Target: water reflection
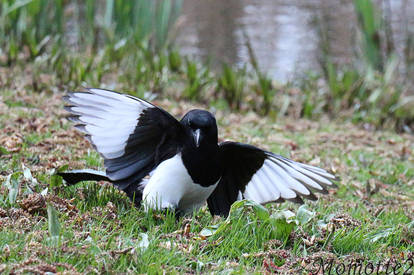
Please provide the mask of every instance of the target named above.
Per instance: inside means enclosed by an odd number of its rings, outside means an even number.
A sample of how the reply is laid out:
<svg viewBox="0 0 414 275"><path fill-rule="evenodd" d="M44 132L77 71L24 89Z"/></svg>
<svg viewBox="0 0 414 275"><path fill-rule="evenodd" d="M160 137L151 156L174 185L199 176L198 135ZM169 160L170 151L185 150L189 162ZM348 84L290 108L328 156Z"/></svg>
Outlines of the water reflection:
<svg viewBox="0 0 414 275"><path fill-rule="evenodd" d="M184 17L184 23L178 40L178 44L183 45L182 49L186 53L194 54L205 58L212 56L218 62L222 61L234 64L239 60L238 51L240 43L237 31L241 28L239 21L243 14L243 2L238 0L216 1L195 0L195 1L183 1L182 13Z"/></svg>
<svg viewBox="0 0 414 275"><path fill-rule="evenodd" d="M241 66L247 63L249 59L243 35L244 30L249 37L261 67L277 80L285 81L292 77L294 72L301 72L311 69L319 69L319 60L322 54L321 42L319 33L319 27L323 28L325 34L330 43L330 50L338 63L343 64L350 63L355 49L353 42L356 38L356 20L353 9L352 0L208 0L184 0L182 11L184 19L177 42L184 53L197 56L204 59L211 57L214 65L219 65L222 61ZM390 4L392 28L396 46L399 54L403 54L403 47L407 28L414 28L414 1L402 0L390 0ZM378 5L382 7L387 0L378 1Z"/></svg>

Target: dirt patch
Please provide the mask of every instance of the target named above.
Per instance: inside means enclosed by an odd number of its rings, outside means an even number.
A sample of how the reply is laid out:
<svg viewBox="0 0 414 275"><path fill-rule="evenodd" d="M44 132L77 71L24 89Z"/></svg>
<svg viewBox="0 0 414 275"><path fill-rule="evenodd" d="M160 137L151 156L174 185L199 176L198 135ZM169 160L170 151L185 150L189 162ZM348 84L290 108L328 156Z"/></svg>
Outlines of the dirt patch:
<svg viewBox="0 0 414 275"><path fill-rule="evenodd" d="M355 228L361 226L361 221L357 220L353 218L350 215L343 213L336 215L332 218L330 222L334 224L335 228L335 230L346 227L349 228Z"/></svg>
<svg viewBox="0 0 414 275"><path fill-rule="evenodd" d="M46 204L46 200L45 199L41 194L37 193L32 193L34 194L29 194L29 196L21 201L22 202L19 202L20 207L25 211L31 214L33 214L37 212L45 213Z"/></svg>
<svg viewBox="0 0 414 275"><path fill-rule="evenodd" d="M30 257L30 258L20 263L10 265L10 270L9 274L17 275L30 273L42 275L46 274L55 273L59 272L59 274L73 274L75 275L80 274L74 267L69 264L65 263L54 263L50 264L44 262L38 258L34 257ZM6 266L3 266L4 270L6 269ZM0 272L2 267L0 266Z"/></svg>
<svg viewBox="0 0 414 275"><path fill-rule="evenodd" d="M0 208L0 218L2 218L7 216L7 211L2 208Z"/></svg>
<svg viewBox="0 0 414 275"><path fill-rule="evenodd" d="M79 211L76 207L76 206L72 204L74 201L74 199L64 199L59 197L55 195L47 195L46 197L46 201L56 208L59 212L63 212L67 214L70 218L77 215Z"/></svg>

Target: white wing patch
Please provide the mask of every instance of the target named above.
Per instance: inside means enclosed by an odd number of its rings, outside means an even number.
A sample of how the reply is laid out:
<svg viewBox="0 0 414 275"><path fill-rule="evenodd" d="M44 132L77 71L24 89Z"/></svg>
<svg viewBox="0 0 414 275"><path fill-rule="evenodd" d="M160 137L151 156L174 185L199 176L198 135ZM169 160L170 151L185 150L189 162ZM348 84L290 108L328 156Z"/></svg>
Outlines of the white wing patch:
<svg viewBox="0 0 414 275"><path fill-rule="evenodd" d="M72 93L68 96L67 101L74 106L68 107L72 113L78 116L77 121L85 125L79 125L77 129L91 136L90 140L96 147L97 151L101 153L105 158L110 159L121 157L125 152L124 150L129 136L133 133L137 125L140 114L146 109L154 106L143 100L127 95L120 94L99 89L88 89L88 92L78 92Z"/></svg>
<svg viewBox="0 0 414 275"><path fill-rule="evenodd" d="M243 194L242 198L250 199L263 204L269 202L276 201L280 199L294 199L300 196L312 196L312 190L323 191L324 187L334 185L331 181L335 179L335 176L320 168L296 162L286 158L270 153L266 153L267 157L262 166L253 176L247 185Z"/></svg>

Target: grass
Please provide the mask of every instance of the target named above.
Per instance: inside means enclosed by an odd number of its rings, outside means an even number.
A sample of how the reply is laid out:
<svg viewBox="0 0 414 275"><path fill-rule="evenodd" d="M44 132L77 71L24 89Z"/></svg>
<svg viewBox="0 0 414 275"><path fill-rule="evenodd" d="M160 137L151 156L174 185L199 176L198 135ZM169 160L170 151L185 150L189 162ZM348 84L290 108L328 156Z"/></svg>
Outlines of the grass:
<svg viewBox="0 0 414 275"><path fill-rule="evenodd" d="M117 89L150 99L157 97L164 98L188 99L238 111L253 111L264 116L274 117L287 115L302 118L318 118L325 114L335 118L339 116L357 123L367 123L375 127L395 128L399 131L412 132L414 120L414 103L410 80L413 45L412 35L408 33L403 57L397 57L389 31L390 22L372 0L353 0L356 16L359 22L354 46L356 54L351 66L339 67L334 63L326 30L320 25L319 38L324 53L321 59L322 74L311 72L299 77L292 83L281 84L274 81L261 71L248 36L243 35L250 59L250 66L235 68L223 63L222 71L211 72L209 67L180 54L173 43L182 0L158 1L136 0L125 3L111 0L100 1L92 0L85 3L62 1L33 0L1 1L0 6L0 64L7 68L7 73L25 71L26 77L31 78L30 88L38 92L50 90L51 85L60 89L72 89L82 86L98 86ZM4 87L12 87L14 83L11 78L4 77ZM399 69L404 62L406 68L404 73Z"/></svg>
<svg viewBox="0 0 414 275"><path fill-rule="evenodd" d="M67 164L72 168L102 168L102 160L66 120L60 93L50 94L26 90L1 93L0 124L4 126L0 136L2 151L0 158L0 252L0 271L5 273L18 272L50 272L65 271L71 273L160 273L164 271L168 273L253 273L274 272L307 274L313 270L312 262L321 257L336 264L347 263L361 259L364 263L390 260L409 268L408 258L413 257L414 199L413 185L414 169L413 160L414 140L412 135L395 133L391 131L370 131L346 122L322 120L318 121L263 118L253 113L237 114L222 109L216 112L220 130L220 138L251 143L300 161L331 169L341 178L337 189L331 189L329 195L319 196L318 202L306 202L306 212L293 203L269 204L265 209L246 203L233 208L230 219L212 218L205 207L190 216L178 220L170 213L144 213L142 209L134 207L125 195L105 183L86 183L68 187L62 186L60 181L51 175L54 170ZM179 116L195 105L182 101L179 105L166 99L157 103ZM17 191L16 201L10 201L9 194ZM7 185L7 177L14 173L16 178ZM287 210L294 214L293 218L285 219Z"/></svg>
<svg viewBox="0 0 414 275"><path fill-rule="evenodd" d="M365 64L340 68L331 61L328 39L321 40L326 53L322 65L324 74L308 73L292 83L277 84L261 71L247 37L245 36L253 71L224 64L222 72L212 72L208 67L180 54L171 43L181 1L130 1L126 3L111 0L101 1L104 5L98 9L99 1L89 1L84 5L67 1L22 1L0 2L0 64L0 237L0 273L37 273L65 271L69 273L204 273L310 273L316 266L312 264L321 256L326 263L332 260L335 268L340 268L340 264L360 260L367 264L389 261L409 267L409 257L413 258L414 167L413 163L414 139L410 133L414 116L408 83L401 78L391 51L379 59L367 53L377 54L389 39L375 40L377 32L381 33L386 23L370 1L354 1L360 26L360 55ZM146 213L132 205L126 196L106 183L86 183L66 188L54 173L66 167L103 169L102 159L65 118L61 97L62 93L82 86L94 86L128 92L154 102L180 117L191 108L206 108L215 113L219 124L220 138L250 143L299 161L330 169L341 178L338 188L314 202L306 202L306 209L292 203L270 204L264 208L248 202L234 206L230 219L212 218L205 207L192 215L176 221L171 213ZM75 32L64 31L72 23ZM407 52L411 51L412 43L407 40ZM81 30L76 37L69 36Z"/></svg>
<svg viewBox="0 0 414 275"><path fill-rule="evenodd" d="M94 52L102 49L105 44L116 48L117 43L128 43L132 45L147 41L154 52L158 51L166 46L169 39L169 31L174 24L181 8L181 0L156 1L134 0L124 3L112 0L97 1L91 0L86 3L69 2L65 1L33 0L21 0L15 1L5 0L0 3L0 28L2 51L8 65L19 61L20 47L26 47L30 54L27 58L33 60L46 52L58 52L62 53L66 50L73 50L78 51L85 48Z"/></svg>

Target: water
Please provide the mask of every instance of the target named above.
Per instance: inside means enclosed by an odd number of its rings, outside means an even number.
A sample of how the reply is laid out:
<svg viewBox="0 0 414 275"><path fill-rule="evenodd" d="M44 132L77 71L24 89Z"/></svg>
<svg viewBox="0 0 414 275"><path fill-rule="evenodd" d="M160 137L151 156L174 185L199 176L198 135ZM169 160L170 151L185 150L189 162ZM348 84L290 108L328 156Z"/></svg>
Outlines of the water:
<svg viewBox="0 0 414 275"><path fill-rule="evenodd" d="M293 78L295 74L313 70L320 71L319 60L322 55L320 34L319 30L321 26L330 41L331 51L334 57L334 61L340 64L346 64L352 62L356 50L356 19L353 7L352 0L183 0L182 17L179 24L179 34L177 38L177 43L184 54L192 55L204 60L210 60L215 67L220 67L220 63L225 62L241 67L250 62L243 33L244 31L249 38L261 69L277 80L285 82ZM387 11L386 5L390 4L391 23L394 41L399 55L404 56L404 47L407 36L407 28L414 34L414 0L383 0L378 2L378 6Z"/></svg>

